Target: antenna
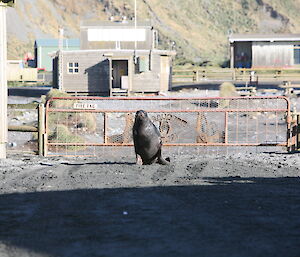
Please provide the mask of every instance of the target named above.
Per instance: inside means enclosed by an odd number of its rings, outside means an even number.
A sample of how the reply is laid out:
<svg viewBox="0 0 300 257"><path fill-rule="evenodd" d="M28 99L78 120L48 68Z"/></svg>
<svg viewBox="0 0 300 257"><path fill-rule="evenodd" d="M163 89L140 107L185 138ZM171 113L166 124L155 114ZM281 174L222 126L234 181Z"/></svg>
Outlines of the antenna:
<svg viewBox="0 0 300 257"><path fill-rule="evenodd" d="M134 18L135 16L134 20L135 36L134 52L134 62L136 65L137 61L136 51L137 47L137 0L135 0L134 11Z"/></svg>
<svg viewBox="0 0 300 257"><path fill-rule="evenodd" d="M59 27L59 50L63 50L63 43L64 33L64 29L61 27Z"/></svg>

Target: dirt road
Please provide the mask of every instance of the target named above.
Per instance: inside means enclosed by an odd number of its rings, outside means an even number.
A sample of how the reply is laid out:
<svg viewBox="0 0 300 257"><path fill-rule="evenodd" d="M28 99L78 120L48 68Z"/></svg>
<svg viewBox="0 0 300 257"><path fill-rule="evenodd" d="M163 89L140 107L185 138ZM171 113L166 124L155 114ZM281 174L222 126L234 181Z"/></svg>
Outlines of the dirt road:
<svg viewBox="0 0 300 257"><path fill-rule="evenodd" d="M0 162L0 256L149 256L276 256L295 257L300 255L300 154L270 153L259 154L237 154L226 156L217 155L197 156L182 155L173 157L171 166L154 165L148 166L136 166L131 157L125 157L68 159L58 158L44 158L29 156L12 156Z"/></svg>

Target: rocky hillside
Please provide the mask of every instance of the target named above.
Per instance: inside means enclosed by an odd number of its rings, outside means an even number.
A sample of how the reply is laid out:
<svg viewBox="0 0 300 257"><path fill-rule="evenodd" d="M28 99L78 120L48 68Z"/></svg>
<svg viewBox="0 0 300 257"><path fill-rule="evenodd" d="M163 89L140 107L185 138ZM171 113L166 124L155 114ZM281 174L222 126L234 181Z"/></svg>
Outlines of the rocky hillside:
<svg viewBox="0 0 300 257"><path fill-rule="evenodd" d="M300 33L300 0L239 0L235 1L229 0L163 0L137 0L138 8L138 20L151 19L154 25L160 32L160 43L163 48L170 47L170 42L175 41L178 54L176 62L180 64L191 62L198 64L223 65L228 59L229 50L227 37L229 33L239 33L243 32L258 33L274 32L287 33ZM18 0L16 8L9 8L7 17L8 29L8 59L14 59L23 57L24 53L33 49L34 38L41 38L58 37L58 27L64 27L66 37L78 37L80 20L91 19L107 20L112 16L117 17L127 16L130 20L134 15L134 0L86 0L82 1L74 0Z"/></svg>

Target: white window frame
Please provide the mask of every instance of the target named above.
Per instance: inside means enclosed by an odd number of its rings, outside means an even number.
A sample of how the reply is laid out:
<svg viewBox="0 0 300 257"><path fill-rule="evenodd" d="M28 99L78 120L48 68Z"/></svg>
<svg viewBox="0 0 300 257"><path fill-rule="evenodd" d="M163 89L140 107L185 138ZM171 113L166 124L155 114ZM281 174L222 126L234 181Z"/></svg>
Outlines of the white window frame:
<svg viewBox="0 0 300 257"><path fill-rule="evenodd" d="M77 62L68 62L67 65L67 73L70 74L79 74L79 63Z"/></svg>

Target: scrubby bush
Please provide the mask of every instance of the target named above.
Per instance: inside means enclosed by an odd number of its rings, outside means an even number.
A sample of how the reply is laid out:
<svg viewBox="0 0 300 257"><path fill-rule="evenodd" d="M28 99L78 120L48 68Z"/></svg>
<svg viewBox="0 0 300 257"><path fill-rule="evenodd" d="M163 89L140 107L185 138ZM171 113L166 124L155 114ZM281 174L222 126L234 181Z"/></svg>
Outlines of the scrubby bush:
<svg viewBox="0 0 300 257"><path fill-rule="evenodd" d="M57 89L52 89L45 95L47 96L42 96L41 101L42 99L42 103L45 103L50 99L54 97L70 97L70 95L68 93L61 91ZM51 103L51 107L54 108L61 108L66 107L64 108L72 107L76 100L53 100Z"/></svg>
<svg viewBox="0 0 300 257"><path fill-rule="evenodd" d="M80 113L78 116L78 118L77 127L81 127L86 128L87 131L90 132L94 132L96 129L96 124L97 126L95 114L93 113Z"/></svg>
<svg viewBox="0 0 300 257"><path fill-rule="evenodd" d="M91 133L96 131L97 124L96 117L94 113L78 112L69 112L68 109L72 109L74 103L75 103L79 100L56 100L54 99L51 103L51 108L63 109L67 109L66 111L48 112L48 120L49 140L55 143L81 143L85 141L83 137L84 133ZM48 100L53 97L69 97L69 95L56 89L52 89L44 98L44 103ZM76 150L83 149L83 146L67 146L67 150Z"/></svg>
<svg viewBox="0 0 300 257"><path fill-rule="evenodd" d="M238 96L238 94L236 90L236 88L233 83L227 82L225 82L220 85L219 93L220 97L231 97ZM230 100L221 100L220 103L220 105L222 108L227 107L229 106Z"/></svg>
<svg viewBox="0 0 300 257"><path fill-rule="evenodd" d="M238 95L236 89L236 88L233 83L227 82L225 82L221 84L220 87L219 92L220 90L220 97L229 97L236 96Z"/></svg>

